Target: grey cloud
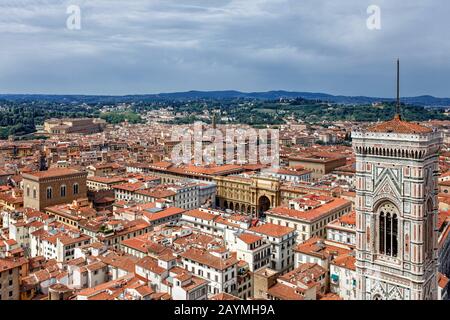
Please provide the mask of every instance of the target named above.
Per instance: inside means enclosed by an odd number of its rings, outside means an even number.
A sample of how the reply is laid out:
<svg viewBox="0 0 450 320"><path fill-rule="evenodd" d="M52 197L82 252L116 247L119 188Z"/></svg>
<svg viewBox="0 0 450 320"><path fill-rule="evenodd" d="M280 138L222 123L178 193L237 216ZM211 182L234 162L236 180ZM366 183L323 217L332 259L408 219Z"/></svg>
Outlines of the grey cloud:
<svg viewBox="0 0 450 320"><path fill-rule="evenodd" d="M449 23L446 14L450 7L447 0L408 0L351 0L345 1L325 0L103 0L0 0L0 43L0 92L19 93L62 93L115 94L149 93L166 91L235 89L240 90L265 90L278 89L327 92L337 94L393 96L394 58L402 58L402 93L406 95L432 94L439 96L450 96L448 88L450 63ZM70 4L79 4L82 11L82 31L65 29L66 7ZM372 32L366 28L367 8L370 4L380 5L382 12L382 30Z"/></svg>

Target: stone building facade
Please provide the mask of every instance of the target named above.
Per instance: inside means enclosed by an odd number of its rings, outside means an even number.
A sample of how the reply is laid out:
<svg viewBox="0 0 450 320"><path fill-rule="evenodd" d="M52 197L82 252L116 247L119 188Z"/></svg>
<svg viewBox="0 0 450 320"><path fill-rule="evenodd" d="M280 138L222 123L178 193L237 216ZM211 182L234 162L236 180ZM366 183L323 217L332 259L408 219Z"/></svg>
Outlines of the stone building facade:
<svg viewBox="0 0 450 320"><path fill-rule="evenodd" d="M437 299L437 248L438 188L437 181L439 173L438 155L442 141L440 133L429 128L414 123L403 121L397 113L393 120L377 124L366 129L360 129L352 133L353 145L356 155L356 269L358 277L357 298L365 300L412 300Z"/></svg>
<svg viewBox="0 0 450 320"><path fill-rule="evenodd" d="M32 208L38 210L42 210L47 207L62 204L69 203L77 199L87 197L87 190L86 185L87 173L78 171L73 169L49 169L51 170L31 173L23 174L23 185L24 191L23 195L24 201L24 207Z"/></svg>
<svg viewBox="0 0 450 320"><path fill-rule="evenodd" d="M264 212L279 205L280 205L280 180L273 178L253 176L248 178L237 176L227 176L225 177L214 177L217 186L216 205L221 208L230 209L234 211L254 215L260 215Z"/></svg>

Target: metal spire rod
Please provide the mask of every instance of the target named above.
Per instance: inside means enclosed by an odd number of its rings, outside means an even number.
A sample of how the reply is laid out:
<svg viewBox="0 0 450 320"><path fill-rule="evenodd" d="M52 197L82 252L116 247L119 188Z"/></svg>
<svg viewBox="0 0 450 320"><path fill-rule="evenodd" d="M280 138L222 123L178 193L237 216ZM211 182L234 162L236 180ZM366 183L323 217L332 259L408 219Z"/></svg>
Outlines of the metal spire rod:
<svg viewBox="0 0 450 320"><path fill-rule="evenodd" d="M400 107L400 63L398 58L397 60L397 100L396 113L399 117L401 112Z"/></svg>

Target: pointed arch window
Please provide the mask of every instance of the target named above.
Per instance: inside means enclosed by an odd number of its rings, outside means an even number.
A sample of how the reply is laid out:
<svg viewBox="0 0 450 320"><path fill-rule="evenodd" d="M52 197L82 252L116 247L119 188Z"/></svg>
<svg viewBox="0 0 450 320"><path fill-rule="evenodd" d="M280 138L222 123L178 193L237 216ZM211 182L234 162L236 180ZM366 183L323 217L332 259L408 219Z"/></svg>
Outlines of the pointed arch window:
<svg viewBox="0 0 450 320"><path fill-rule="evenodd" d="M434 246L434 233L433 208L433 204L431 199L430 198L427 202L427 214L425 219L424 230L424 239L423 239L425 255L426 258L432 257Z"/></svg>
<svg viewBox="0 0 450 320"><path fill-rule="evenodd" d="M397 257L398 253L398 215L395 206L390 203L386 203L381 205L379 209L379 234L378 232L379 241L378 246L380 254L383 254L388 256Z"/></svg>
<svg viewBox="0 0 450 320"><path fill-rule="evenodd" d="M397 214L394 214L392 220L392 256L397 257L398 251L398 219Z"/></svg>
<svg viewBox="0 0 450 320"><path fill-rule="evenodd" d="M61 185L60 190L60 195L61 197L65 197L66 195L66 185Z"/></svg>
<svg viewBox="0 0 450 320"><path fill-rule="evenodd" d="M78 183L75 183L73 186L73 194L76 195L79 193L79 187Z"/></svg>
<svg viewBox="0 0 450 320"><path fill-rule="evenodd" d="M379 249L380 253L384 253L385 251L385 233L386 219L385 215L383 211L381 211L379 221L380 232L379 233Z"/></svg>
<svg viewBox="0 0 450 320"><path fill-rule="evenodd" d="M48 199L52 199L52 188L50 187L48 187L46 191L47 200Z"/></svg>

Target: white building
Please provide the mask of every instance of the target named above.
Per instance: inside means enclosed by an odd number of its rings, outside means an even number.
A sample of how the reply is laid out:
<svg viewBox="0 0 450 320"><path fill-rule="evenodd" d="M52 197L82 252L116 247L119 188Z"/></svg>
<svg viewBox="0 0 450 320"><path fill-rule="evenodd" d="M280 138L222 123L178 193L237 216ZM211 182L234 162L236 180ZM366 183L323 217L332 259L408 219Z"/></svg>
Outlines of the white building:
<svg viewBox="0 0 450 320"><path fill-rule="evenodd" d="M47 228L47 225L45 229L41 229L31 233L30 241L31 257L35 257L41 255L48 259L56 259L56 261L61 262L68 261L75 258L74 252L76 247L78 247L91 243L91 237L74 230Z"/></svg>
<svg viewBox="0 0 450 320"><path fill-rule="evenodd" d="M292 270L294 266L294 253L293 249L295 245L297 235L294 229L289 227L268 223L249 228L249 232L260 236L266 240L267 242L271 244L271 253L270 268L279 272L283 272Z"/></svg>
<svg viewBox="0 0 450 320"><path fill-rule="evenodd" d="M72 279L71 287L78 289L87 288L91 288L103 283L105 283L108 279L108 270L107 265L99 261L97 261L86 265L78 266L73 266L71 269L72 274L71 281Z"/></svg>
<svg viewBox="0 0 450 320"><path fill-rule="evenodd" d="M208 288L208 281L205 280L199 277L194 276L190 273L184 272L180 274L175 274L172 276L173 282L172 280L173 285L171 291L171 295L173 300L207 300Z"/></svg>
<svg viewBox="0 0 450 320"><path fill-rule="evenodd" d="M327 224L345 214L350 212L352 205L350 201L340 198L335 198L319 195L310 194L299 198L290 200L287 206L281 206L271 209L266 212L266 220L271 223L294 228L298 233L297 241L301 242L315 236L326 237L325 228Z"/></svg>
<svg viewBox="0 0 450 320"><path fill-rule="evenodd" d="M237 268L238 260L232 257L229 251L223 250L208 250L192 248L181 254L183 268L203 279L207 280L209 285L208 296L209 296L219 293L227 293L234 294L237 289Z"/></svg>
<svg viewBox="0 0 450 320"><path fill-rule="evenodd" d="M296 183L305 182L310 182L312 178L312 170L298 169L289 167L287 168L273 168L265 169L260 173L264 176L276 178L284 181Z"/></svg>
<svg viewBox="0 0 450 320"><path fill-rule="evenodd" d="M200 207L208 199L215 199L216 188L214 184L210 184L197 182L182 182L170 184L164 184L151 187L148 183L138 182L128 183L113 185L116 201L133 201L139 203L145 203L154 202L163 199L169 201L172 206L178 207L187 210L192 210Z"/></svg>
<svg viewBox="0 0 450 320"><path fill-rule="evenodd" d="M214 211L203 209L196 209L188 211L182 213L182 220L185 225L198 229L203 232L208 234L215 235L219 232L219 229L215 222L220 217L219 213Z"/></svg>
<svg viewBox="0 0 450 320"><path fill-rule="evenodd" d="M243 233L237 236L236 243L236 249L237 259L242 260L248 263L248 267L251 272L254 272L262 268L270 266L271 254L271 244L262 237L254 234L248 233Z"/></svg>
<svg viewBox="0 0 450 320"><path fill-rule="evenodd" d="M357 276L355 264L355 258L353 254L344 254L337 257L331 262L330 267L330 292L337 294L344 300L356 300L357 298L356 292L357 286Z"/></svg>
<svg viewBox="0 0 450 320"><path fill-rule="evenodd" d="M354 211L352 211L331 222L326 226L326 230L327 240L351 246L356 246L356 215Z"/></svg>
<svg viewBox="0 0 450 320"><path fill-rule="evenodd" d="M331 261L336 257L343 254L349 254L351 251L351 247L336 243L330 243L321 238L314 237L297 246L294 250L295 252L295 267L302 265L300 264L311 263L318 264L326 270L329 270Z"/></svg>

